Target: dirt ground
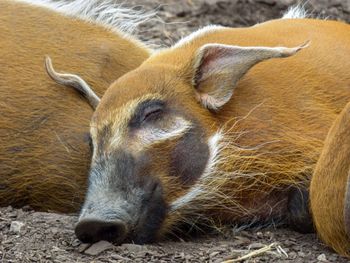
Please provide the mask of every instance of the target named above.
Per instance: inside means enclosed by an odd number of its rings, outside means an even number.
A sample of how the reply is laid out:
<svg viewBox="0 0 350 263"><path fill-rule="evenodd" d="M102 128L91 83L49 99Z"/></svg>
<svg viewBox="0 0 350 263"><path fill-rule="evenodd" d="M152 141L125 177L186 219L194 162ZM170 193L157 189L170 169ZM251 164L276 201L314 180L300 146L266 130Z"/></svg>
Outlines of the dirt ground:
<svg viewBox="0 0 350 263"><path fill-rule="evenodd" d="M330 250L321 243L314 234L301 234L285 229L252 229L239 232L232 227L227 227L219 233L208 234L188 240L164 241L150 245L141 246L132 244L125 244L121 246L114 246L106 242L100 242L91 246L81 243L75 238L73 227L77 219L76 215L61 215L52 213L34 212L30 208L16 209L9 207L0 209L0 262L173 262L220 262L230 259L236 259L255 251L258 255L254 257L250 257L244 262L349 262ZM227 26L248 26L260 22L279 17L288 7L297 1L291 0L175 0L129 0L127 4L137 4L148 10L157 8L159 19L153 19L140 27L140 38L159 47L169 46L177 40L198 28L210 24L221 24ZM324 18L342 20L350 22L350 0L309 0L305 6L315 16L320 16ZM259 254L263 250L267 251Z"/></svg>

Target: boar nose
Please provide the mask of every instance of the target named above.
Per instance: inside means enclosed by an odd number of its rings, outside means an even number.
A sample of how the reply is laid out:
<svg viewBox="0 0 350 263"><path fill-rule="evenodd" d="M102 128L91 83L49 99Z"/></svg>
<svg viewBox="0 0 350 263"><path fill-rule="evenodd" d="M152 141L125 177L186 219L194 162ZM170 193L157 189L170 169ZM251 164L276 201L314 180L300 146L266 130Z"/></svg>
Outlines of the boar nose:
<svg viewBox="0 0 350 263"><path fill-rule="evenodd" d="M86 243L93 243L102 240L104 240L116 243L121 243L125 238L127 233L127 229L126 224L119 220L107 221L103 221L96 219L83 219L76 225L75 229L75 233L77 237L81 242Z"/></svg>

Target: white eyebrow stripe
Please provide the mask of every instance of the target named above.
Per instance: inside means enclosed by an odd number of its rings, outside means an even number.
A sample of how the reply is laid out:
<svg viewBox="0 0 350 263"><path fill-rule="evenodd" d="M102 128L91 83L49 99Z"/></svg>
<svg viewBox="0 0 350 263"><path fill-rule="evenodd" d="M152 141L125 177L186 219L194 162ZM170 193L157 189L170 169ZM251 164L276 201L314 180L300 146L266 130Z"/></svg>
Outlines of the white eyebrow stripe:
<svg viewBox="0 0 350 263"><path fill-rule="evenodd" d="M168 128L160 128L152 127L146 128L142 130L138 133L138 137L139 137L142 143L148 145L157 142L166 140L177 137L183 134L192 127L191 123L188 121L180 117L176 117L172 125Z"/></svg>

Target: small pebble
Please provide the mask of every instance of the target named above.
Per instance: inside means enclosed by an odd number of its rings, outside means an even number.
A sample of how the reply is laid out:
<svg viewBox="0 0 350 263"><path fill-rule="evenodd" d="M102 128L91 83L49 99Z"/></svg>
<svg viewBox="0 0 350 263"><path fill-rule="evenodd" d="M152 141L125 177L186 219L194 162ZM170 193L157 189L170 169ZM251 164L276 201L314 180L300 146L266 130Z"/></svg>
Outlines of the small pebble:
<svg viewBox="0 0 350 263"><path fill-rule="evenodd" d="M123 262L125 261L129 261L131 260L125 257L123 257L117 254L114 253L110 255L111 258L117 260L122 260Z"/></svg>
<svg viewBox="0 0 350 263"><path fill-rule="evenodd" d="M210 253L209 257L212 258L221 253L219 251L215 251L211 253Z"/></svg>
<svg viewBox="0 0 350 263"><path fill-rule="evenodd" d="M70 244L74 247L78 247L81 243L78 239L74 239L72 243Z"/></svg>
<svg viewBox="0 0 350 263"><path fill-rule="evenodd" d="M235 236L235 239L237 240L234 241L236 245L248 244L252 241L250 239L242 236Z"/></svg>
<svg viewBox="0 0 350 263"><path fill-rule="evenodd" d="M77 250L81 253L85 251L87 248L91 246L91 244L87 243L83 243L81 244L80 244Z"/></svg>
<svg viewBox="0 0 350 263"><path fill-rule="evenodd" d="M263 238L263 233L261 232L257 232L256 235L258 238Z"/></svg>
<svg viewBox="0 0 350 263"><path fill-rule="evenodd" d="M22 210L26 212L29 211L33 210L32 209L29 205L26 205L22 207Z"/></svg>
<svg viewBox="0 0 350 263"><path fill-rule="evenodd" d="M249 245L249 248L252 249L259 249L263 247L265 247L265 245L261 243L256 242L258 243L253 243Z"/></svg>
<svg viewBox="0 0 350 263"><path fill-rule="evenodd" d="M55 227L52 227L51 230L52 234L57 234L59 231L59 229Z"/></svg>
<svg viewBox="0 0 350 263"><path fill-rule="evenodd" d="M91 246L84 251L85 254L92 255L97 255L104 251L113 247L114 246L110 243L106 241L102 240L103 241L100 241L91 245Z"/></svg>
<svg viewBox="0 0 350 263"><path fill-rule="evenodd" d="M298 256L303 257L305 257L305 253L303 252L298 252Z"/></svg>
<svg viewBox="0 0 350 263"><path fill-rule="evenodd" d="M136 253L139 252L147 250L148 249L144 246L133 244L125 243L127 244L124 244L120 247L124 248L130 252Z"/></svg>
<svg viewBox="0 0 350 263"><path fill-rule="evenodd" d="M20 233L22 229L25 224L23 222L17 221L12 221L10 227L10 231L14 233L18 234Z"/></svg>
<svg viewBox="0 0 350 263"><path fill-rule="evenodd" d="M294 259L298 256L297 255L295 252L291 252L288 254L289 258L290 259Z"/></svg>
<svg viewBox="0 0 350 263"><path fill-rule="evenodd" d="M327 259L325 254L320 254L317 258L317 260L323 262L327 262Z"/></svg>

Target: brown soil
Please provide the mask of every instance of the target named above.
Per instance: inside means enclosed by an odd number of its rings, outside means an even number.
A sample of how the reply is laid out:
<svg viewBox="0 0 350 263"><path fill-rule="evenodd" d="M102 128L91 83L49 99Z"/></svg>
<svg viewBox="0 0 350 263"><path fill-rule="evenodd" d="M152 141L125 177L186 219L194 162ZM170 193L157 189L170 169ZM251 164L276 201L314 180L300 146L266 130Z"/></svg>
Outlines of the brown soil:
<svg viewBox="0 0 350 263"><path fill-rule="evenodd" d="M77 218L76 216L61 215L52 213L35 212L27 209L14 209L9 207L0 209L0 262L133 262L221 262L228 259L236 258L275 243L269 251L246 261L247 262L347 262L347 260L332 252L321 243L314 234L301 234L285 229L254 229L242 231L237 231L228 227L220 233L212 233L188 240L167 241L143 246L131 244L125 244L121 246L114 246L106 242L97 243L88 249L88 245L82 244L75 238L73 228ZM19 222L25 224L19 229L13 228Z"/></svg>
<svg viewBox="0 0 350 263"><path fill-rule="evenodd" d="M220 262L224 260L238 258L251 252L266 248L270 250L255 257L248 258L245 262L347 262L345 258L340 257L322 244L314 234L301 234L285 229L253 229L242 231L235 230L231 227L227 227L219 233L212 233L188 240L165 241L155 244L142 246L130 244L125 244L121 246L114 246L106 242L100 242L88 248L89 245L82 244L75 238L73 227L77 218L73 215L62 215L51 213L34 212L28 208L18 209L8 208L0 208L0 262ZM157 7L159 19L152 20L141 26L140 31L141 38L158 46L169 46L177 40L200 27L210 24L221 24L227 26L247 26L260 22L279 17L288 7L297 1L291 0L165 0L129 0L128 4L138 4L149 10ZM306 6L315 15L350 22L350 0L309 0Z"/></svg>

